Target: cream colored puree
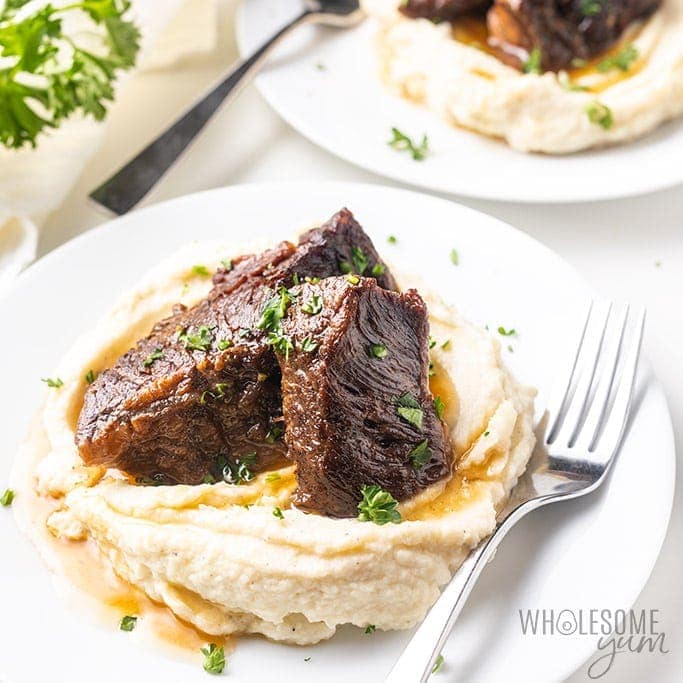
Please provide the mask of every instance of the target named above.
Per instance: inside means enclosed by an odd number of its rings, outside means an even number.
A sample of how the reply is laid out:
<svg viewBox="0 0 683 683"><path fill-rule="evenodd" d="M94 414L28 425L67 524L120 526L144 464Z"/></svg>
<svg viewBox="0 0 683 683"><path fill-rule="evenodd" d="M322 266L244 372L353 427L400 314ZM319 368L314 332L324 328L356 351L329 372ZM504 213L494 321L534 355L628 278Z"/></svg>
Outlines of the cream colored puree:
<svg viewBox="0 0 683 683"><path fill-rule="evenodd" d="M534 390L519 386L501 364L498 341L465 321L419 287L429 306L431 333L438 343L431 353L436 367L431 389L446 402L445 419L450 429L458 465L457 473L448 483L439 483L400 506L403 523L381 526L352 519L331 519L299 511L289 504L296 484L294 466L263 474L247 485L137 486L116 471L84 467L74 444L74 432L86 387L85 374L108 367L179 300L190 306L209 292L210 279L193 274L192 265L203 264L211 271L224 256L248 250L195 243L155 269L70 350L54 374L65 382L60 389L50 389L39 423L18 458L14 476L17 515L54 571L87 592L92 590L92 577L103 577L96 594L123 614L141 614L140 624L157 621L173 641L188 639L192 647L211 638L239 633L259 633L276 640L306 645L332 636L337 626L346 623L388 629L408 628L419 621L468 552L493 530L496 516L525 467L534 445L532 426ZM275 505L285 512L282 521L272 514ZM163 618L165 604L178 619ZM190 636L186 623L201 632Z"/></svg>
<svg viewBox="0 0 683 683"><path fill-rule="evenodd" d="M485 48L486 30L469 19L456 20L453 28L447 23L436 24L424 19L414 20L399 14L399 0L361 0L365 9L379 23L378 51L382 81L400 95L434 110L451 124L505 140L513 148L526 152L565 153L635 139L683 112L683 0L663 0L661 8L645 21L633 25L620 42L607 55L601 55L583 68L561 73L526 74L506 65ZM615 67L603 72L596 67L604 58L618 54L629 43L636 48L638 55L625 72ZM608 108L612 119L611 126L603 126L589 118L588 109L596 104Z"/></svg>

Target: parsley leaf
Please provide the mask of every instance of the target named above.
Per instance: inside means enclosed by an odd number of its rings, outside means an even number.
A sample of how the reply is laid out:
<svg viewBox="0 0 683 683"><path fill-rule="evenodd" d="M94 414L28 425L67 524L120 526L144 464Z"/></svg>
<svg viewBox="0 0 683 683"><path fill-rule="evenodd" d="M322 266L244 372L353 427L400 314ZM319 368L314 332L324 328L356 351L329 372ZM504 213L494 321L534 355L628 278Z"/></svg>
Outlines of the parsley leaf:
<svg viewBox="0 0 683 683"><path fill-rule="evenodd" d="M580 5L580 10L583 15L588 17L595 16L601 12L607 0L581 0Z"/></svg>
<svg viewBox="0 0 683 683"><path fill-rule="evenodd" d="M611 108L596 100L586 106L585 110L590 122L600 126L605 130L611 129L613 125L613 116Z"/></svg>
<svg viewBox="0 0 683 683"><path fill-rule="evenodd" d="M371 521L379 525L383 525L389 523L399 523L401 520L400 512L397 510L398 502L390 493L375 485L364 485L361 490L362 499L358 506L359 513L358 518L361 521Z"/></svg>
<svg viewBox="0 0 683 683"><path fill-rule="evenodd" d="M317 294L313 294L310 300L302 305L302 311L310 315L316 315L322 311L323 305L323 301L322 296Z"/></svg>
<svg viewBox="0 0 683 683"><path fill-rule="evenodd" d="M414 160L420 161L425 159L429 151L429 141L427 135L423 134L421 141L418 145L408 136L403 133L396 127L392 127L391 131L393 137L387 144L394 149L398 151L408 151Z"/></svg>
<svg viewBox="0 0 683 683"><path fill-rule="evenodd" d="M125 615L120 621L119 627L121 631L130 632L134 630L136 626L137 622L137 616Z"/></svg>
<svg viewBox="0 0 683 683"><path fill-rule="evenodd" d="M13 501L15 496L15 492L11 489L7 488L0 499L0 503L3 507L7 507L11 505Z"/></svg>
<svg viewBox="0 0 683 683"><path fill-rule="evenodd" d="M428 439L426 439L419 443L409 454L409 459L414 469L419 469L430 460L432 456L432 452L429 446Z"/></svg>
<svg viewBox="0 0 683 683"><path fill-rule="evenodd" d="M628 71L632 63L638 58L639 54L637 48L632 44L628 44L617 54L601 61L598 65L598 71L605 73L613 69L618 69L624 72Z"/></svg>
<svg viewBox="0 0 683 683"><path fill-rule="evenodd" d="M150 354L149 354L143 362L143 367L148 368L152 366L155 361L161 359L163 356L163 351L161 348L157 348Z"/></svg>
<svg viewBox="0 0 683 683"><path fill-rule="evenodd" d="M19 11L28 3L21 0L9 0L0 8L0 54L4 58L0 73L0 145L16 149L29 145L35 147L37 136L49 128L57 128L64 120L77 113L100 120L107 114L105 103L114 99L113 85L120 71L132 68L139 48L139 32L135 25L125 17L130 7L130 0L82 0L60 7L49 4L26 13ZM63 26L64 17L77 13L86 14L91 25L80 33L95 37L98 47L85 49Z"/></svg>
<svg viewBox="0 0 683 683"><path fill-rule="evenodd" d="M64 384L62 380L58 377L56 378L42 378L41 381L47 384L48 387L53 388L61 388Z"/></svg>
<svg viewBox="0 0 683 683"><path fill-rule="evenodd" d="M459 255L456 249L452 249L450 253L450 259L452 264L457 266L458 264L459 266Z"/></svg>
<svg viewBox="0 0 683 683"><path fill-rule="evenodd" d="M203 325L197 329L197 333L193 335L189 334L185 331L182 331L178 336L178 340L182 342L186 350L194 350L207 352L210 350L213 339L213 334L210 327Z"/></svg>
<svg viewBox="0 0 683 683"><path fill-rule="evenodd" d="M424 413L417 399L411 393L404 393L397 401L397 414L406 422L410 424L421 431L422 427Z"/></svg>
<svg viewBox="0 0 683 683"><path fill-rule="evenodd" d="M86 374L84 379L87 384L92 384L95 380L97 376L97 375L91 368Z"/></svg>
<svg viewBox="0 0 683 683"><path fill-rule="evenodd" d="M442 654L439 654L439 655L436 660L431 673L433 674L438 672L442 666L444 662L444 658Z"/></svg>
<svg viewBox="0 0 683 683"><path fill-rule="evenodd" d="M208 269L205 265L198 264L192 267L192 274L202 277L209 277L210 273Z"/></svg>
<svg viewBox="0 0 683 683"><path fill-rule="evenodd" d="M318 347L318 343L313 341L310 335L302 340L300 349L304 352L310 353L314 351Z"/></svg>
<svg viewBox="0 0 683 683"><path fill-rule="evenodd" d="M281 520L284 520L284 515L282 511L279 507L277 507L277 506L273 508L272 515Z"/></svg>
<svg viewBox="0 0 683 683"><path fill-rule="evenodd" d="M513 328L506 330L503 326L499 326L497 330L500 335L503 336L517 336L517 331Z"/></svg>
<svg viewBox="0 0 683 683"><path fill-rule="evenodd" d="M434 400L434 406L436 414L439 419L442 419L445 407L445 404L439 395Z"/></svg>
<svg viewBox="0 0 683 683"><path fill-rule="evenodd" d="M534 47L528 56L527 60L523 64L523 72L527 74L535 74L540 75L542 72L541 62L542 58L542 54L540 48Z"/></svg>
<svg viewBox="0 0 683 683"><path fill-rule="evenodd" d="M384 344L380 343L371 344L368 348L369 355L376 358L381 359L385 358L388 354L388 349Z"/></svg>
<svg viewBox="0 0 683 683"><path fill-rule="evenodd" d="M204 656L204 660L203 667L206 672L212 674L221 674L224 670L226 662L224 650L223 646L218 646L211 642L208 647L201 648L201 652Z"/></svg>
<svg viewBox="0 0 683 683"><path fill-rule="evenodd" d="M289 291L283 286L279 289L278 293L267 301L262 310L261 316L257 324L258 329L268 331L272 333L277 333L281 331L281 324L292 301L292 297Z"/></svg>
<svg viewBox="0 0 683 683"><path fill-rule="evenodd" d="M370 634L375 632L376 630L376 626L373 624L369 624L365 629L364 633L366 634Z"/></svg>

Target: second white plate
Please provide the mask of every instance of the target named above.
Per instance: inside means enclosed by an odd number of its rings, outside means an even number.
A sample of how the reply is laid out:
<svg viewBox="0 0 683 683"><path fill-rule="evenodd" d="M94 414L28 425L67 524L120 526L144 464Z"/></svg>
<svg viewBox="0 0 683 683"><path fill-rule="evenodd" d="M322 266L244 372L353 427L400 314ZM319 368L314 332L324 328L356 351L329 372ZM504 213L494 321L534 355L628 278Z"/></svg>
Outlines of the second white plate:
<svg viewBox="0 0 683 683"><path fill-rule="evenodd" d="M302 27L287 39L257 79L257 85L271 106L294 128L315 143L342 158L378 174L431 190L473 197L521 202L573 202L617 198L650 192L683 182L683 120L670 122L644 138L628 144L566 156L517 153L502 142L449 126L433 113L388 93L378 78L374 46L375 23L368 20L355 29L342 30ZM238 20L238 40L242 54L250 53L302 8L302 0L251 0L243 2ZM422 162L414 162L409 155L398 153L386 145L393 125L413 136L429 135L431 154Z"/></svg>

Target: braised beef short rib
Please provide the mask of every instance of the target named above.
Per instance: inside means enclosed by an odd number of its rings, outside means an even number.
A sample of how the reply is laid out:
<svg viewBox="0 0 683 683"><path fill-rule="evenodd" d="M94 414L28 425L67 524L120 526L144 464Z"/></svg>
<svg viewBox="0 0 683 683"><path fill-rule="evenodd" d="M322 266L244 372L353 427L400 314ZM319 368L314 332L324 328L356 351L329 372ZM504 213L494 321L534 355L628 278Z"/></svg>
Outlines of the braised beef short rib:
<svg viewBox="0 0 683 683"><path fill-rule="evenodd" d="M502 60L520 69L534 48L540 52L541 69L555 71L570 67L574 60L588 60L599 55L611 47L622 35L627 27L636 20L647 17L661 5L661 0L496 0L487 17L490 43Z"/></svg>
<svg viewBox="0 0 683 683"><path fill-rule="evenodd" d="M432 20L445 21L449 21L475 10L485 9L491 5L491 0L406 0L401 3L399 8L402 13L412 18L424 18Z"/></svg>
<svg viewBox="0 0 683 683"><path fill-rule="evenodd" d="M282 328L293 344L288 353L278 355L282 372L282 397L289 457L296 461L298 486L294 499L297 507L335 517L355 516L363 485L377 484L401 501L450 474L451 451L445 427L437 415L429 388L428 321L425 303L414 289L402 294L380 288L373 279L336 277L296 288Z"/></svg>
<svg viewBox="0 0 683 683"><path fill-rule="evenodd" d="M283 432L280 368L266 327L259 325L264 309L282 287L288 288L307 278L325 278L346 272L375 277L380 288L396 289L396 283L361 227L348 210L342 210L324 225L303 234L297 246L287 241L262 254L242 257L216 273L209 297L190 309L178 306L173 315L157 324L150 334L99 376L86 392L75 440L85 463L117 468L146 482L195 484L222 478L239 481L245 473L261 470L286 454Z"/></svg>

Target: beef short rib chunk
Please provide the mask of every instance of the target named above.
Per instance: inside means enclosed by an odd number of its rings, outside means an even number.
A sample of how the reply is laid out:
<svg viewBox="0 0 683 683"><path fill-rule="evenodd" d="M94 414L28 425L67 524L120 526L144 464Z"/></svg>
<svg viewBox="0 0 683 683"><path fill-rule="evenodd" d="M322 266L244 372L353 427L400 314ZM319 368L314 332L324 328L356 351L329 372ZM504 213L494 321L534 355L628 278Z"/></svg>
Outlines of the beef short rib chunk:
<svg viewBox="0 0 683 683"><path fill-rule="evenodd" d="M402 294L382 289L372 279L360 278L355 285L342 276L295 288L296 298L289 308L283 329L294 345L287 355L279 355L282 377L282 397L289 456L296 462L298 485L294 504L303 509L335 517L357 516L362 486L374 484L388 491L399 501L406 500L422 489L450 475L452 453L446 429L436 413L428 381L428 323L426 305L415 289Z"/></svg>
<svg viewBox="0 0 683 683"><path fill-rule="evenodd" d="M503 61L518 68L522 67L529 54L535 49L540 50L542 71L556 71L571 66L573 59L588 60L601 54L614 44L633 21L647 17L660 6L662 0L496 0L487 15L489 42Z"/></svg>
<svg viewBox="0 0 683 683"><path fill-rule="evenodd" d="M400 4L400 11L407 16L413 18L424 18L436 21L450 21L458 17L471 12L487 8L491 5L492 0L406 0Z"/></svg>
<svg viewBox="0 0 683 683"><path fill-rule="evenodd" d="M78 423L76 442L85 464L115 467L145 482L194 484L221 478L237 480L266 467L285 455L286 448L281 436L283 430L280 369L266 331L258 325L264 307L281 287L290 287L303 278L325 278L345 272L375 277L379 286L394 290L397 284L377 254L372 243L348 210L342 210L325 224L302 235L297 246L287 241L264 253L235 259L230 269L220 269L214 277L214 286L207 298L192 308L177 306L172 316L158 323L148 335L97 378L87 390Z"/></svg>

